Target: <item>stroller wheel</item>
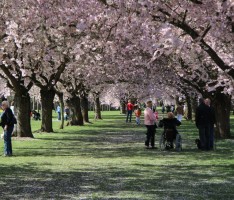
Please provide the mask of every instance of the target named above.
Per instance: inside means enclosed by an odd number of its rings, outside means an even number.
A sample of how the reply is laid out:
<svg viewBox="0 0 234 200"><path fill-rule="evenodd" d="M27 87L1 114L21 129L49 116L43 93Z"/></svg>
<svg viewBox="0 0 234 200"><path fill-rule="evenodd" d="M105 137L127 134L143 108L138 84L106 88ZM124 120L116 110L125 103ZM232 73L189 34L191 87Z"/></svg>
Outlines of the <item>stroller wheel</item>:
<svg viewBox="0 0 234 200"><path fill-rule="evenodd" d="M165 150L166 148L166 142L163 134L162 133L159 143L159 147L161 151Z"/></svg>

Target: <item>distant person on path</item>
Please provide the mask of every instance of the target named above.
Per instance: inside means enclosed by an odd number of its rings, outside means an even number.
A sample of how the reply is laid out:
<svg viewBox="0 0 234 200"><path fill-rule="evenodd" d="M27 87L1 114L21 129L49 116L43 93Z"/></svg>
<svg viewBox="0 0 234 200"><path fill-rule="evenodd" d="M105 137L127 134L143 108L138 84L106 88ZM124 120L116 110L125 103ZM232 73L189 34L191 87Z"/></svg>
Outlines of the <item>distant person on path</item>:
<svg viewBox="0 0 234 200"><path fill-rule="evenodd" d="M70 110L68 106L66 106L64 112L65 110L65 120L67 121L69 119L70 115Z"/></svg>
<svg viewBox="0 0 234 200"><path fill-rule="evenodd" d="M199 129L199 133L201 148L201 150L210 150L210 131L211 117L211 113L210 109L205 103L203 98L199 99L200 105L197 107L196 112L195 120L197 128Z"/></svg>
<svg viewBox="0 0 234 200"><path fill-rule="evenodd" d="M214 148L214 129L216 122L215 112L214 107L211 106L211 101L208 97L206 100L205 98L205 103L210 109L211 114L210 123L210 149L213 150Z"/></svg>
<svg viewBox="0 0 234 200"><path fill-rule="evenodd" d="M184 114L184 109L182 105L180 104L179 104L176 109L176 114L177 120L181 122Z"/></svg>
<svg viewBox="0 0 234 200"><path fill-rule="evenodd" d="M166 110L167 114L169 112L171 112L171 106L169 105L166 106Z"/></svg>
<svg viewBox="0 0 234 200"><path fill-rule="evenodd" d="M131 100L128 100L127 109L127 111L126 124L128 121L131 122L133 109L134 109L134 105L132 104Z"/></svg>
<svg viewBox="0 0 234 200"><path fill-rule="evenodd" d="M139 108L138 107L135 111L136 120L136 124L139 125L140 125L141 109Z"/></svg>
<svg viewBox="0 0 234 200"><path fill-rule="evenodd" d="M151 108L152 108L152 101L148 101L146 105L147 106L144 112L144 123L147 129L147 134L145 144L146 148L149 148L149 143L151 143L151 147L154 148L155 148L155 128L156 118Z"/></svg>
<svg viewBox="0 0 234 200"><path fill-rule="evenodd" d="M2 104L2 108L4 112L3 113L1 117L1 121L0 125L1 125L4 131L4 156L12 156L12 146L11 139L12 133L14 129L14 125L16 122L14 115L12 111L9 107L9 105L8 101L3 101Z"/></svg>
<svg viewBox="0 0 234 200"><path fill-rule="evenodd" d="M58 120L61 120L61 110L59 104L56 109L56 111L58 114Z"/></svg>
<svg viewBox="0 0 234 200"><path fill-rule="evenodd" d="M173 105L172 104L170 109L173 114L175 110L175 106Z"/></svg>

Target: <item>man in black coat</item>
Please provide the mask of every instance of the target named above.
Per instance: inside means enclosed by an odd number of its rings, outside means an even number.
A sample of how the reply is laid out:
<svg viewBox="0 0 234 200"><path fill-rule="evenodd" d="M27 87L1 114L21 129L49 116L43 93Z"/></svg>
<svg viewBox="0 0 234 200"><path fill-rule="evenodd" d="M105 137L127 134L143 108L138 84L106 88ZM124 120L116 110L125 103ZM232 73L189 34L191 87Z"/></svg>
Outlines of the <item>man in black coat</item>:
<svg viewBox="0 0 234 200"><path fill-rule="evenodd" d="M201 149L204 150L210 150L210 133L211 115L211 111L209 107L205 104L204 99L200 98L202 99L199 100L200 104L197 108L196 111L195 122L196 120L196 125L199 130L199 134L201 145Z"/></svg>

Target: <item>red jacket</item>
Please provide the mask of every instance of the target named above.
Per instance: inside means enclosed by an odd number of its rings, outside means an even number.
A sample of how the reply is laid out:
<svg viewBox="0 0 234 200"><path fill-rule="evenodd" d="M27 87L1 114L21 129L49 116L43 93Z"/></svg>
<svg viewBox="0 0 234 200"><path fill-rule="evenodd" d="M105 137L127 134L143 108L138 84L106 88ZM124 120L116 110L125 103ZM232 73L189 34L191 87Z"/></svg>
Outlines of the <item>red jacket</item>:
<svg viewBox="0 0 234 200"><path fill-rule="evenodd" d="M128 103L127 106L127 110L130 111L128 110L133 110L134 109L134 105L132 103Z"/></svg>

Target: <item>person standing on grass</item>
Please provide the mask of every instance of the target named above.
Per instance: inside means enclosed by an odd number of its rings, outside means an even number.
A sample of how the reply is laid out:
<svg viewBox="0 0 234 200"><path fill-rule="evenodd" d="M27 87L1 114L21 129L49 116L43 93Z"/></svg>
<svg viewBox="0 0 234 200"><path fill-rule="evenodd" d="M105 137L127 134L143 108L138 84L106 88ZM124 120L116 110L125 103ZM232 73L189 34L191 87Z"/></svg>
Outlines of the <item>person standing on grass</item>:
<svg viewBox="0 0 234 200"><path fill-rule="evenodd" d="M134 105L132 104L131 100L128 100L127 109L127 111L126 124L128 121L131 122L133 109L134 109Z"/></svg>
<svg viewBox="0 0 234 200"><path fill-rule="evenodd" d="M140 119L141 113L141 109L138 107L135 111L136 120L136 124L139 125L140 125Z"/></svg>
<svg viewBox="0 0 234 200"><path fill-rule="evenodd" d="M210 128L211 114L210 109L205 103L203 98L202 98L199 100L200 104L197 108L196 110L196 114L195 119L196 125L199 130L199 135L201 146L201 150L210 150Z"/></svg>
<svg viewBox="0 0 234 200"><path fill-rule="evenodd" d="M58 120L61 120L61 110L59 104L56 109L56 111L58 114Z"/></svg>
<svg viewBox="0 0 234 200"><path fill-rule="evenodd" d="M213 150L214 148L214 129L216 122L215 111L213 107L211 105L211 100L208 98L205 99L205 103L210 109L211 114L210 123L210 149Z"/></svg>
<svg viewBox="0 0 234 200"><path fill-rule="evenodd" d="M12 156L12 146L11 139L12 133L14 129L14 125L16 122L14 115L11 109L10 109L8 101L3 101L2 104L2 110L4 111L1 117L1 121L0 125L1 125L4 131L4 155L2 156Z"/></svg>
<svg viewBox="0 0 234 200"><path fill-rule="evenodd" d="M65 106L65 111L64 109L65 115L65 120L67 121L70 117L70 110L68 106Z"/></svg>
<svg viewBox="0 0 234 200"><path fill-rule="evenodd" d="M155 128L156 118L151 108L152 108L152 101L148 101L146 105L147 106L144 112L144 123L147 129L147 134L145 144L146 148L149 148L149 143L151 143L151 147L154 148L155 148Z"/></svg>
<svg viewBox="0 0 234 200"><path fill-rule="evenodd" d="M180 102L176 109L176 116L177 120L181 122L184 114L184 109L182 105L181 104Z"/></svg>

